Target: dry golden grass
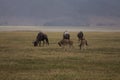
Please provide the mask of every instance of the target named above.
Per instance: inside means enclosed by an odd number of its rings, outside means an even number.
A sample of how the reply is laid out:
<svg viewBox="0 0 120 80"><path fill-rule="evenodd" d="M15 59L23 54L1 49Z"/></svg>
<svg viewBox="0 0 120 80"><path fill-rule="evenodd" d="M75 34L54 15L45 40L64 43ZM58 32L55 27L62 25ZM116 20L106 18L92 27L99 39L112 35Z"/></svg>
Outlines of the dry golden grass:
<svg viewBox="0 0 120 80"><path fill-rule="evenodd" d="M22 31L24 32L17 31L19 32L16 31L12 32L0 32L0 79L3 80L119 80L120 78L120 32L84 32L89 45L86 50L80 50L78 46L77 38L76 36L77 32L71 32L71 38L74 42L74 47L73 49L69 51L65 51L57 45L57 43L62 37L62 33L60 32L47 32L49 38L50 44L49 46L41 47L33 47L32 42L35 38L38 32L28 32Z"/></svg>

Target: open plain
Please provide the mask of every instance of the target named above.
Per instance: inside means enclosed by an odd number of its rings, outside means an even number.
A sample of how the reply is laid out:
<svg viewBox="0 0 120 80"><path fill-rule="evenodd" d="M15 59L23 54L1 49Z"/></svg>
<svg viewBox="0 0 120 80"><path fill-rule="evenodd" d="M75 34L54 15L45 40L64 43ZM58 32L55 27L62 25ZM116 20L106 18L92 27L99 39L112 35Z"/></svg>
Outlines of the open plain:
<svg viewBox="0 0 120 80"><path fill-rule="evenodd" d="M120 80L120 32L84 32L85 36L88 41L88 45L89 45L86 49L82 50L79 49L78 45L77 32L70 32L71 36L71 38L74 42L74 48L68 51L65 51L57 45L57 42L62 39L62 32L47 32L50 44L49 46L39 47L34 47L32 43L35 39L38 32L39 31L1 31L0 34L0 79L3 80Z"/></svg>

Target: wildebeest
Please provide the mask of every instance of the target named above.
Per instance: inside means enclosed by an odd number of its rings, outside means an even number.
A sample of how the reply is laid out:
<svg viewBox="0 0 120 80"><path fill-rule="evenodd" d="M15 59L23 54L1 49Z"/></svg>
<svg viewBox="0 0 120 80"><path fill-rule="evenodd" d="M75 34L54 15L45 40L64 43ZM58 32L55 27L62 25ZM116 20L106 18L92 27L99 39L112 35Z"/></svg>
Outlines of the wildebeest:
<svg viewBox="0 0 120 80"><path fill-rule="evenodd" d="M34 46L39 46L37 45L41 46L41 41L43 41L43 47L46 42L46 45L49 45L49 42L47 34L43 33L44 32L39 32L37 36L35 41L33 42Z"/></svg>
<svg viewBox="0 0 120 80"><path fill-rule="evenodd" d="M82 31L80 31L77 35L78 39L80 43L80 45L79 46L81 50L82 48L83 47L88 45L87 40L86 40L84 35Z"/></svg>
<svg viewBox="0 0 120 80"><path fill-rule="evenodd" d="M58 42L58 44L61 48L62 46L66 51L66 47L69 46L71 49L73 46L73 41L71 40L66 39L62 39L62 40Z"/></svg>
<svg viewBox="0 0 120 80"><path fill-rule="evenodd" d="M84 35L82 31L80 31L77 35L77 36L79 40L79 41L83 39Z"/></svg>

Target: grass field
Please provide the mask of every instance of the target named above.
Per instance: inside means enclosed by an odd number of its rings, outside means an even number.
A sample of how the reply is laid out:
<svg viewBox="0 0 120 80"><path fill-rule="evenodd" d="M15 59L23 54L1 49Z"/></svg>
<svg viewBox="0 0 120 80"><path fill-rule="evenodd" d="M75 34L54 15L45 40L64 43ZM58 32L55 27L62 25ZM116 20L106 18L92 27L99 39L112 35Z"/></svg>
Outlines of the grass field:
<svg viewBox="0 0 120 80"><path fill-rule="evenodd" d="M76 36L77 32L71 32L71 38L74 42L74 47L73 49L69 51L65 51L57 45L57 43L62 37L62 32L47 32L49 38L50 44L49 46L41 47L33 47L32 42L35 38L38 32L21 31L9 31L7 32L0 32L0 80L120 80L120 32L84 32L85 35L89 45L86 50L80 50L77 43L77 38Z"/></svg>

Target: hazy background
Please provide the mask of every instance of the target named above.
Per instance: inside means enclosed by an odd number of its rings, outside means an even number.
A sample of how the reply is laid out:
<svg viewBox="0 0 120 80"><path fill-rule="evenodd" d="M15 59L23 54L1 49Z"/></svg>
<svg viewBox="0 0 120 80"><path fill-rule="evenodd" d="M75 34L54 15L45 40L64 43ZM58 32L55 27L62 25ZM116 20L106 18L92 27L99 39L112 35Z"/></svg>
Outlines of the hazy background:
<svg viewBox="0 0 120 80"><path fill-rule="evenodd" d="M38 26L62 26L67 26L71 27L75 26L80 27L80 26L85 27L93 27L112 28L116 28L118 29L120 25L120 0L0 0L0 26Z"/></svg>

